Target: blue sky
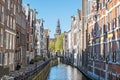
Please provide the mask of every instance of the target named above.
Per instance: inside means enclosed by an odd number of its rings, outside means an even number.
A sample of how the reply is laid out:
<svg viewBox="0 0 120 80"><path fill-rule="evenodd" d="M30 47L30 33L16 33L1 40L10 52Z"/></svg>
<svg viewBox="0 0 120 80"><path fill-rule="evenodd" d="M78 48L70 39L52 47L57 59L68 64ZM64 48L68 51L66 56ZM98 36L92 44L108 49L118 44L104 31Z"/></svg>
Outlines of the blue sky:
<svg viewBox="0 0 120 80"><path fill-rule="evenodd" d="M67 31L70 29L71 25L71 16L76 15L77 15L77 9L81 9L82 5L81 6L82 2L81 0L23 0L23 5L25 5L29 3L31 8L34 9L36 9L38 12L37 18L43 18L45 20L44 27L50 29L51 33L50 31L50 37L52 37L53 39L55 31L58 18L60 19L61 28L62 32Z"/></svg>

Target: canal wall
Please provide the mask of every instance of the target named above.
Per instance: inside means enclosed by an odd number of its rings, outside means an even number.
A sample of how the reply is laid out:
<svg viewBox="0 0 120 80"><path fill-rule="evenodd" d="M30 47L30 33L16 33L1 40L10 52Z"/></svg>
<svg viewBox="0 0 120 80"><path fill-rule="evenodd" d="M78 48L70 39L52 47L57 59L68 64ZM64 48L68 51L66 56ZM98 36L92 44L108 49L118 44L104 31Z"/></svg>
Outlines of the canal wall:
<svg viewBox="0 0 120 80"><path fill-rule="evenodd" d="M31 80L45 80L46 79L48 74L50 70L50 61L39 73Z"/></svg>
<svg viewBox="0 0 120 80"><path fill-rule="evenodd" d="M56 66L58 63L58 62L57 58L52 58L54 59L51 59L49 63L36 75L32 80L46 80L48 75L50 71L50 69L52 66Z"/></svg>

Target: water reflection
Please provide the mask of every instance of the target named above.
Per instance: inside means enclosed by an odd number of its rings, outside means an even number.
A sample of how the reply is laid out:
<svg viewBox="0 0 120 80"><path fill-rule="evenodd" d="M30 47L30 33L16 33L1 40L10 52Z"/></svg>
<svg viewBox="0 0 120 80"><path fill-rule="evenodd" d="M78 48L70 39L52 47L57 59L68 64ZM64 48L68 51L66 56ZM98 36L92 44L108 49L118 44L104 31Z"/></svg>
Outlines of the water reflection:
<svg viewBox="0 0 120 80"><path fill-rule="evenodd" d="M72 67L68 65L63 64L59 64L59 65L52 67L48 76L47 80L86 80L88 79L84 77L81 72L77 70L77 69Z"/></svg>

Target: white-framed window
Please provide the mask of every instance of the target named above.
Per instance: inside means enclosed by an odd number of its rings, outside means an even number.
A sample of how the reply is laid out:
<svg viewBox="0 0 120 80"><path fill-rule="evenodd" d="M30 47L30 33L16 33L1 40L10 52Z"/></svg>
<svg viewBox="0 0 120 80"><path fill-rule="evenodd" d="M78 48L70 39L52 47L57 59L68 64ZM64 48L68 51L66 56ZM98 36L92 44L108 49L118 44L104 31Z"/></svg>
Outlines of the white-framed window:
<svg viewBox="0 0 120 80"><path fill-rule="evenodd" d="M18 4L18 13L20 13L20 6Z"/></svg>
<svg viewBox="0 0 120 80"><path fill-rule="evenodd" d="M117 43L117 61L120 65L120 40L118 40Z"/></svg>
<svg viewBox="0 0 120 80"><path fill-rule="evenodd" d="M112 10L110 13L110 30L112 30Z"/></svg>
<svg viewBox="0 0 120 80"><path fill-rule="evenodd" d="M111 62L113 58L112 55L113 57L112 46L112 42L109 43L109 44L110 56L110 60Z"/></svg>
<svg viewBox="0 0 120 80"><path fill-rule="evenodd" d="M9 44L9 49L12 49L12 34L10 34L10 44L9 42L10 46Z"/></svg>
<svg viewBox="0 0 120 80"><path fill-rule="evenodd" d="M17 29L16 28L15 18L14 20L13 18L13 30Z"/></svg>
<svg viewBox="0 0 120 80"><path fill-rule="evenodd" d="M9 28L9 14L7 17L7 25Z"/></svg>
<svg viewBox="0 0 120 80"><path fill-rule="evenodd" d="M4 65L7 65L8 61L8 53L5 53L4 56Z"/></svg>
<svg viewBox="0 0 120 80"><path fill-rule="evenodd" d="M105 6L105 0L102 0L102 8L106 7Z"/></svg>
<svg viewBox="0 0 120 80"><path fill-rule="evenodd" d="M2 65L2 57L3 57L2 53L0 53L0 65Z"/></svg>
<svg viewBox="0 0 120 80"><path fill-rule="evenodd" d="M14 63L14 53L12 53L11 58L12 56L11 63Z"/></svg>
<svg viewBox="0 0 120 80"><path fill-rule="evenodd" d="M120 27L120 4L117 8L117 27Z"/></svg>
<svg viewBox="0 0 120 80"><path fill-rule="evenodd" d="M13 34L13 43L12 48L14 51L15 47L15 36Z"/></svg>
<svg viewBox="0 0 120 80"><path fill-rule="evenodd" d="M12 1L10 7L13 9L14 6L13 3Z"/></svg>
<svg viewBox="0 0 120 80"><path fill-rule="evenodd" d="M2 6L1 15L1 21L4 25L4 6Z"/></svg>
<svg viewBox="0 0 120 80"><path fill-rule="evenodd" d="M9 64L12 64L14 61L14 53L11 53L10 51L9 56Z"/></svg>
<svg viewBox="0 0 120 80"><path fill-rule="evenodd" d="M106 31L108 31L108 16L106 16Z"/></svg>
<svg viewBox="0 0 120 80"><path fill-rule="evenodd" d="M16 4L14 4L14 15L16 12Z"/></svg>
<svg viewBox="0 0 120 80"><path fill-rule="evenodd" d="M6 49L10 48L9 47L9 33L6 32Z"/></svg>
<svg viewBox="0 0 120 80"><path fill-rule="evenodd" d="M8 1L8 8L10 11L10 0L6 0Z"/></svg>
<svg viewBox="0 0 120 80"><path fill-rule="evenodd" d="M5 0L1 0L4 2L5 2Z"/></svg>
<svg viewBox="0 0 120 80"><path fill-rule="evenodd" d="M12 23L13 25L12 21L12 17L10 17L10 27L12 30Z"/></svg>
<svg viewBox="0 0 120 80"><path fill-rule="evenodd" d="M104 34L104 18L102 18L102 34Z"/></svg>
<svg viewBox="0 0 120 80"><path fill-rule="evenodd" d="M1 28L0 31L0 47L3 47L3 28Z"/></svg>
<svg viewBox="0 0 120 80"><path fill-rule="evenodd" d="M11 64L11 60L12 56L11 58L11 53L9 51L9 64Z"/></svg>

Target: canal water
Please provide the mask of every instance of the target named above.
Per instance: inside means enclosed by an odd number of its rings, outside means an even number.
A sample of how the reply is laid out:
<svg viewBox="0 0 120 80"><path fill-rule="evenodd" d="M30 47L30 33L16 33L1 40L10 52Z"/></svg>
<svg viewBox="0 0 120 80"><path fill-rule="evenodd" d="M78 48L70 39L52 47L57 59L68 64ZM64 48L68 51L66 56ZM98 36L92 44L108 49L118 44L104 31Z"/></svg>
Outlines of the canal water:
<svg viewBox="0 0 120 80"><path fill-rule="evenodd" d="M56 66L52 67L48 76L47 80L87 80L87 78L79 71L75 68L68 65L62 64L63 63L59 64Z"/></svg>

